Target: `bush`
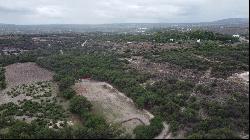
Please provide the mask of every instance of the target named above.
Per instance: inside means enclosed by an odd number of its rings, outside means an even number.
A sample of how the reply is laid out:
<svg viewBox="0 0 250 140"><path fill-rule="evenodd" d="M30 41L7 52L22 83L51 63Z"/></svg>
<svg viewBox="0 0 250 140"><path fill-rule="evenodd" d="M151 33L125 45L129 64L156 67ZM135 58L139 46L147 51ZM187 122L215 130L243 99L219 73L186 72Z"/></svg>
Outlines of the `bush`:
<svg viewBox="0 0 250 140"><path fill-rule="evenodd" d="M148 126L141 126L143 125L137 126L134 130L134 132L136 136L136 139L151 139L155 137L159 134L160 134L163 128L162 119L158 117L153 118L150 122L150 125Z"/></svg>
<svg viewBox="0 0 250 140"><path fill-rule="evenodd" d="M206 85L199 85L196 87L196 91L200 92L199 93L207 95L211 95L212 93L212 88Z"/></svg>
<svg viewBox="0 0 250 140"><path fill-rule="evenodd" d="M227 128L222 128L218 129L213 129L207 132L209 133L205 134L205 138L208 139L239 139L241 138L237 136L234 132Z"/></svg>
<svg viewBox="0 0 250 140"><path fill-rule="evenodd" d="M62 96L67 99L71 99L75 94L76 96L76 92L71 88L67 88L67 89L61 92Z"/></svg>
<svg viewBox="0 0 250 140"><path fill-rule="evenodd" d="M91 104L85 97L81 96L74 96L70 101L70 111L73 113L79 114L79 115L83 116L90 112L92 106Z"/></svg>

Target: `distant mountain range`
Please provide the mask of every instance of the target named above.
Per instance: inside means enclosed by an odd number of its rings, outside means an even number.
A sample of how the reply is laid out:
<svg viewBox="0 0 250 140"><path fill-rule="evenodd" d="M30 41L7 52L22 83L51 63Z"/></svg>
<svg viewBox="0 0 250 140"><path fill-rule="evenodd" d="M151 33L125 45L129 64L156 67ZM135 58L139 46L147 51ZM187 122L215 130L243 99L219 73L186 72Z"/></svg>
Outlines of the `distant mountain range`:
<svg viewBox="0 0 250 140"><path fill-rule="evenodd" d="M218 20L211 23L215 24L249 24L249 18L229 18L227 19Z"/></svg>
<svg viewBox="0 0 250 140"><path fill-rule="evenodd" d="M223 19L210 22L204 22L188 23L122 23L106 24L93 24L93 26L109 25L126 24L226 24L224 25L229 24L248 24L249 22L249 18L226 18L228 19ZM90 24L44 24L40 25L22 25L25 26L42 26L47 25L45 26L54 25L61 25L59 26L66 25L92 25ZM0 25L16 25L14 24L10 24L0 23Z"/></svg>
<svg viewBox="0 0 250 140"><path fill-rule="evenodd" d="M189 23L130 23L108 24L96 24L92 25L80 24L58 24L36 25L23 25L5 24L1 24L0 22L0 34L19 33L35 34L42 33L55 33L76 32L97 32L95 31L104 32L139 32L145 29L151 29L170 28L168 27L175 28L189 28L212 27L218 27L222 26L229 27L249 27L249 19L247 18L227 18L229 19L224 19L211 22Z"/></svg>

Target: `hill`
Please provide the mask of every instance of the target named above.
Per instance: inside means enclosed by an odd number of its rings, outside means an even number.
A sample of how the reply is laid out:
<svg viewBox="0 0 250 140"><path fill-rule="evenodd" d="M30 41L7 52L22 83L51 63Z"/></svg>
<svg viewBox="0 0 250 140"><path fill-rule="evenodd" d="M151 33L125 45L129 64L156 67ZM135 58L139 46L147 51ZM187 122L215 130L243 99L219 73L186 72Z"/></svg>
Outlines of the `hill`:
<svg viewBox="0 0 250 140"><path fill-rule="evenodd" d="M227 25L238 24L238 25L241 24L249 24L249 19L247 18L229 18L220 20L218 20L210 23L217 24L223 24Z"/></svg>

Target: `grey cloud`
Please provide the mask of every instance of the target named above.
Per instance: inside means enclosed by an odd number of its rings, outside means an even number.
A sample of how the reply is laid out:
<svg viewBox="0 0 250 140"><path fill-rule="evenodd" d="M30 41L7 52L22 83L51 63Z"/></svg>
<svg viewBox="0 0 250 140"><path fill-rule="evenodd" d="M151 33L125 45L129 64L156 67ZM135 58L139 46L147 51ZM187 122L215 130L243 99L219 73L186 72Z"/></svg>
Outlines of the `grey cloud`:
<svg viewBox="0 0 250 140"><path fill-rule="evenodd" d="M224 18L235 17L249 17L248 10L249 12L248 0L224 0L0 0L0 22L20 24L48 24L59 23L64 24L68 23L85 24L115 23L144 22L189 22L210 21Z"/></svg>
<svg viewBox="0 0 250 140"><path fill-rule="evenodd" d="M0 14L20 14L18 15L30 13L32 12L32 10L21 8L15 8L5 7L0 5Z"/></svg>

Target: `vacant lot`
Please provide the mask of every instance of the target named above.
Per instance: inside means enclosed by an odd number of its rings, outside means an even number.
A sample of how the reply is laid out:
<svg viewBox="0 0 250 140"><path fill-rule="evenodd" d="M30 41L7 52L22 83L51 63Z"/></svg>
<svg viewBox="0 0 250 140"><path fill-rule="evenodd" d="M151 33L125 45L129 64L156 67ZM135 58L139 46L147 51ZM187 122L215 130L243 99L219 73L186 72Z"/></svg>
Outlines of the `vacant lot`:
<svg viewBox="0 0 250 140"><path fill-rule="evenodd" d="M18 85L26 84L35 82L48 81L49 81L53 79L53 73L45 69L41 68L37 65L34 63L15 63L17 64L13 64L6 67L6 73L5 73L7 85L8 88L17 86Z"/></svg>
<svg viewBox="0 0 250 140"><path fill-rule="evenodd" d="M74 87L78 94L84 96L90 101L91 101L94 107L95 112L105 116L108 121L114 123L122 124L127 130L130 134L132 131L136 126L146 124L144 125L149 125L149 120L153 118L154 116L148 112L144 110L141 110L137 109L135 105L131 99L127 97L122 93L121 93L114 88L110 85L104 82L100 82L88 80L84 80L76 84Z"/></svg>

